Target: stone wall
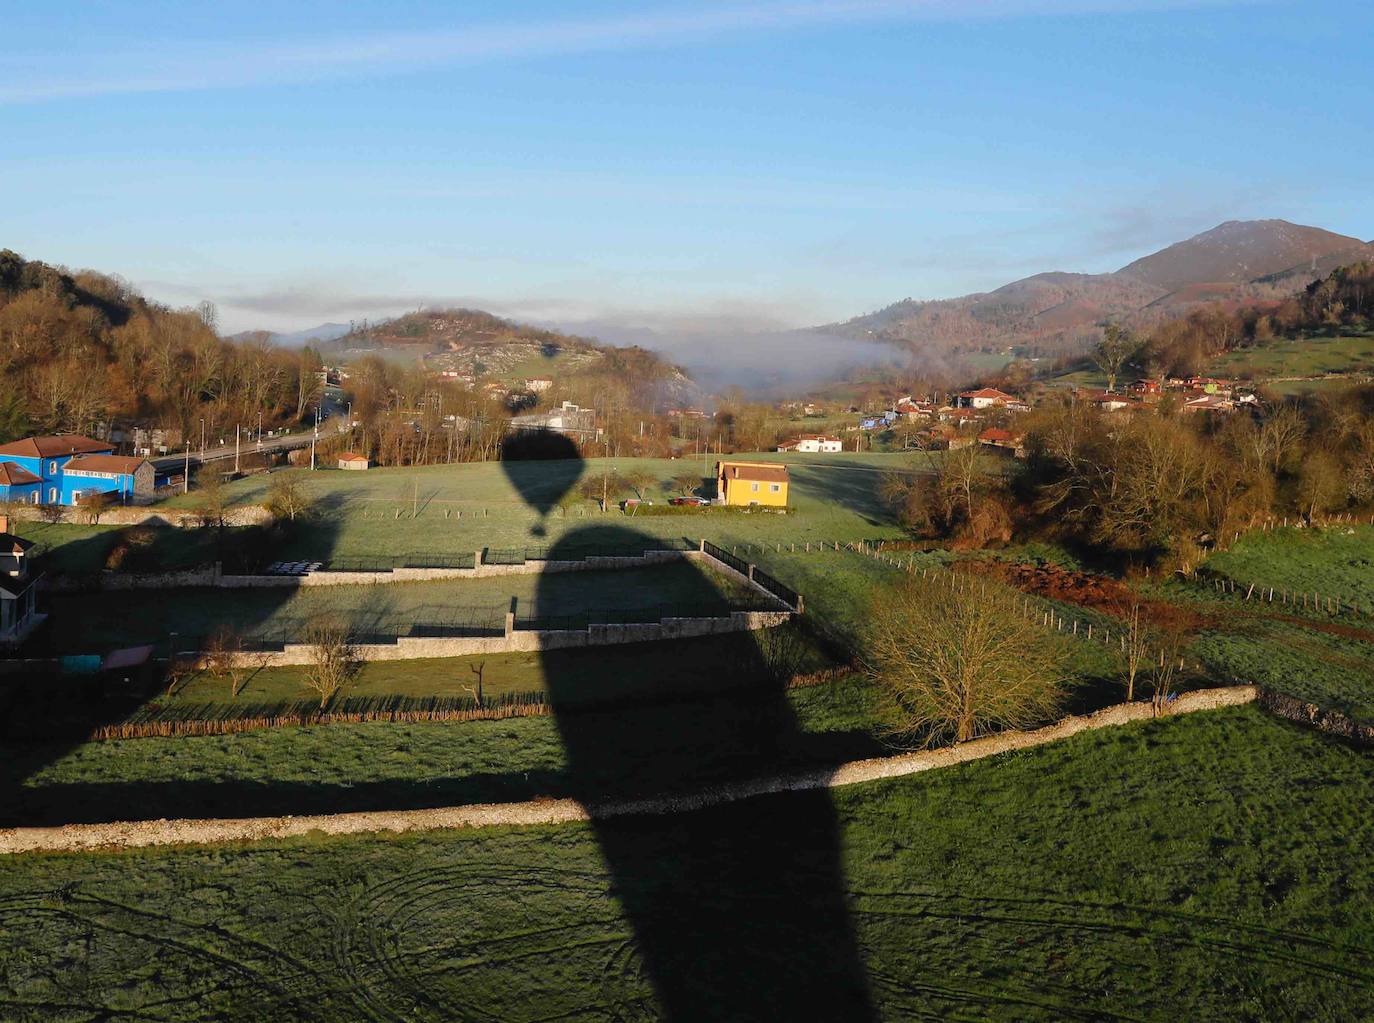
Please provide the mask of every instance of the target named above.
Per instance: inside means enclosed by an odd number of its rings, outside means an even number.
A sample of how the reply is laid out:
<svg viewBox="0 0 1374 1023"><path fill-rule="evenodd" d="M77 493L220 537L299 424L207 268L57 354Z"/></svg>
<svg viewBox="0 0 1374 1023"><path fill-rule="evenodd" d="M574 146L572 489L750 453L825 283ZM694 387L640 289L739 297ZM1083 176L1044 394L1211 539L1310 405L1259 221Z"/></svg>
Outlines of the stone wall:
<svg viewBox="0 0 1374 1023"><path fill-rule="evenodd" d="M395 644L365 644L355 647L357 657L364 662L452 657L602 646L748 632L781 625L791 617L787 611L736 611L727 616L711 618L666 618L657 623L621 624L594 624L585 630L514 630L512 615L507 615L505 635L484 637L400 637ZM277 666L308 665L312 659L311 645L290 643L281 651L239 654L241 663L252 666Z"/></svg>

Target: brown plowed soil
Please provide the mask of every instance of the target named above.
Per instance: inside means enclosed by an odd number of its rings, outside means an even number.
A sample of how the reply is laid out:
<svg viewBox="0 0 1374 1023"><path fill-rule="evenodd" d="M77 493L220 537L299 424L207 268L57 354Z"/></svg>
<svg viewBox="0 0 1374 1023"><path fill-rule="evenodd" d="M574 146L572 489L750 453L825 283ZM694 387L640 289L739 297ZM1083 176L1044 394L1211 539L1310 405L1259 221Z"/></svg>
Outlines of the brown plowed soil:
<svg viewBox="0 0 1374 1023"><path fill-rule="evenodd" d="M1138 606L1143 619L1155 627L1184 632L1195 632L1216 626L1216 617L1166 602L1144 598L1123 583L1110 577L1074 571L1041 563L1011 563L991 561L966 562L966 568L976 573L993 577L1028 593L1098 611L1123 619L1129 618L1132 607Z"/></svg>

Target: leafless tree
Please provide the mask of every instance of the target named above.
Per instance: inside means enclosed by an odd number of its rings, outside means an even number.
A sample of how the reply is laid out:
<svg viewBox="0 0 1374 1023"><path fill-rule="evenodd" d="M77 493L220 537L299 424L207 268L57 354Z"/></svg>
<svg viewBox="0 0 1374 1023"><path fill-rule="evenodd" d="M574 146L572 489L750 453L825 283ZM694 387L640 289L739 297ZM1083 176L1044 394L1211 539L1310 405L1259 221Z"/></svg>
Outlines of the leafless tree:
<svg viewBox="0 0 1374 1023"><path fill-rule="evenodd" d="M465 690L473 695L477 708L481 709L484 705L484 693L483 684L485 661L475 665L469 665L470 672L476 677L476 686L463 686Z"/></svg>
<svg viewBox="0 0 1374 1023"><path fill-rule="evenodd" d="M310 663L305 674L305 685L319 696L321 711L353 676L360 667L356 649L351 641L347 623L329 616L320 616L310 620L306 627L306 641L310 648Z"/></svg>
<svg viewBox="0 0 1374 1023"><path fill-rule="evenodd" d="M251 668L242 661L243 640L240 634L232 626L222 625L212 634L207 644L204 656L205 669L214 677L228 682L231 700L236 698L251 673Z"/></svg>
<svg viewBox="0 0 1374 1023"><path fill-rule="evenodd" d="M1001 587L941 586L930 580L913 579L874 598L862 655L867 672L880 688L887 732L899 741L927 744L950 738L962 742L996 729L1027 727L1049 718L1059 706L1070 676L1062 643L1022 616L1014 592Z"/></svg>
<svg viewBox="0 0 1374 1023"><path fill-rule="evenodd" d="M1148 662L1148 635L1141 619L1140 606L1134 603L1131 608L1123 636L1123 655L1125 663L1125 676L1126 702L1133 702L1135 684Z"/></svg>
<svg viewBox="0 0 1374 1023"><path fill-rule="evenodd" d="M290 472L280 472L272 474L268 490L267 509L278 519L284 518L292 522L309 512L312 502L298 474Z"/></svg>

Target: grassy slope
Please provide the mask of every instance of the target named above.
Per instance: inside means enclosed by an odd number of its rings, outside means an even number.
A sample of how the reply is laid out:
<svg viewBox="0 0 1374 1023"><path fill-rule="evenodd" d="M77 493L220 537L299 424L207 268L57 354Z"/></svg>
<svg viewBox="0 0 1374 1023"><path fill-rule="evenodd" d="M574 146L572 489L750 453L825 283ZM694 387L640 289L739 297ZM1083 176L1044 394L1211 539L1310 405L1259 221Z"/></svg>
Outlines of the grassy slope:
<svg viewBox="0 0 1374 1023"><path fill-rule="evenodd" d="M1206 564L1209 569L1227 576L1244 586L1254 584L1297 592L1319 593L1323 597L1336 597L1374 608L1374 526L1353 526L1322 529L1280 529L1272 532L1248 534L1229 550L1212 555Z"/></svg>
<svg viewBox="0 0 1374 1023"><path fill-rule="evenodd" d="M897 536L900 532L876 495L883 471L910 468L918 464L907 454L789 455L766 453L729 457L785 462L792 467L791 514L733 514L717 508L672 516L600 514L592 502L581 501L564 511L556 500L583 476L597 476L605 463L623 475L637 470L652 473L658 481L646 496L661 506L676 492L670 481L679 474L703 471L708 493L715 459L591 459L585 462L480 463L370 470L366 473L296 470L317 502L318 518L272 556L311 559L427 553L467 555L478 549L550 544L588 525L611 523L657 538L704 537L720 542ZM98 571L116 538L117 528L26 524L25 533L53 547L59 571ZM213 537L207 532L167 529L160 543L169 544L168 567L213 559ZM265 501L267 480L253 476L230 485L233 501L250 504ZM194 502L195 493L166 502L171 509Z"/></svg>
<svg viewBox="0 0 1374 1023"><path fill-rule="evenodd" d="M644 1018L664 980L699 981L716 1012L820 978L811 1018L837 1018L854 1007L836 1005L843 925L826 914L840 894L882 1018L1347 1020L1364 1017L1374 1000L1374 871L1365 852L1374 842L1374 759L1244 708L1084 735L1056 745L922 776L837 790L830 799L786 795L701 813L621 822L599 834L585 826L385 838L311 839L251 846L86 856L34 856L8 861L0 875L0 1013L13 1019L86 1019L113 1005L153 1020L258 1019ZM831 817L838 821L838 848L824 847ZM816 841L792 845L803 825Z"/></svg>
<svg viewBox="0 0 1374 1023"><path fill-rule="evenodd" d="M14 750L6 772L19 775L4 795L15 820L50 822L135 817L301 813L523 799L588 791L627 795L703 785L719 779L802 765L881 755L885 749L871 737L873 692L862 680L852 679L787 692L781 718L773 702L757 693L577 714L576 728L597 736L604 755L597 765L571 778L565 744L553 717L523 718L492 722L412 724L377 723L263 730L228 736L110 741L73 746L27 745Z"/></svg>
<svg viewBox="0 0 1374 1023"><path fill-rule="evenodd" d="M1278 339L1262 346L1236 350L1213 360L1208 369L1210 374L1257 380L1288 376L1319 376L1323 374L1358 372L1374 370L1374 336L1310 337L1291 339Z"/></svg>

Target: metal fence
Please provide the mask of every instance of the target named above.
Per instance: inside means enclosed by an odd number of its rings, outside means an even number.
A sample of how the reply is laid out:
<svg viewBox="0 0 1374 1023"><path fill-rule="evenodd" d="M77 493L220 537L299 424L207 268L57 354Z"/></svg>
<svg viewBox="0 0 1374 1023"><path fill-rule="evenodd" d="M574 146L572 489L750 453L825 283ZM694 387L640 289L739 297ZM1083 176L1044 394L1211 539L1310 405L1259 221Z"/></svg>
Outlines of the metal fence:
<svg viewBox="0 0 1374 1023"><path fill-rule="evenodd" d="M522 564L529 561L580 561L595 557L641 557L646 553L660 551L686 551L696 549L696 544L684 538L646 538L641 541L615 545L599 544L582 544L571 542L540 546L530 546L511 548L489 548L483 551L483 563L491 565Z"/></svg>
<svg viewBox="0 0 1374 1023"><path fill-rule="evenodd" d="M702 549L706 554L745 575L748 575L749 563L709 541L703 541Z"/></svg>
<svg viewBox="0 0 1374 1023"><path fill-rule="evenodd" d="M795 609L800 606L800 596L796 591L782 583L755 565L753 573L753 581L758 585L776 597L789 607Z"/></svg>
<svg viewBox="0 0 1374 1023"><path fill-rule="evenodd" d="M724 618L737 611L761 611L774 610L760 601L731 601L722 600L706 603L682 603L643 605L633 608L601 609L589 609L570 614L544 614L536 607L516 613L515 628L519 631L584 631L594 625L656 624L669 618Z"/></svg>

